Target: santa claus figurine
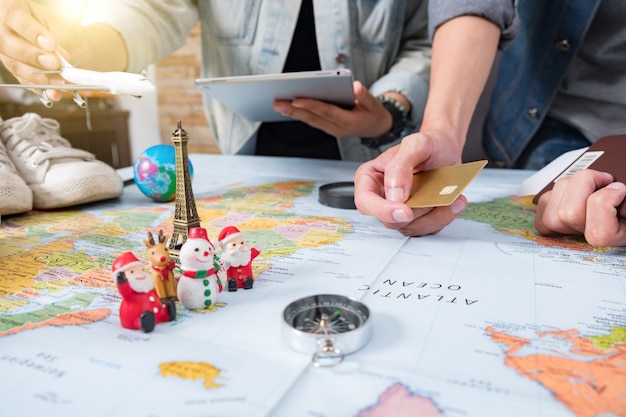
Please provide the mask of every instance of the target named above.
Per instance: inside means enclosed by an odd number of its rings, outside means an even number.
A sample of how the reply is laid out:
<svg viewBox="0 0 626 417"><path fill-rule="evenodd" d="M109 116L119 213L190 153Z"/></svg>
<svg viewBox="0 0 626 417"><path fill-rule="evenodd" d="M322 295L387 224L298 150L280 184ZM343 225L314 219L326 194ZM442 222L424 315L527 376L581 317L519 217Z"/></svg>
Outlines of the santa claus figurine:
<svg viewBox="0 0 626 417"><path fill-rule="evenodd" d="M222 250L221 259L224 262L227 272L228 291L237 291L238 288L251 289L253 286L254 278L252 270L252 262L260 253L259 249L250 246L247 242L242 232L234 226L227 226L221 230L218 240Z"/></svg>
<svg viewBox="0 0 626 417"><path fill-rule="evenodd" d="M199 227L189 228L188 238L181 247L179 253L179 260L182 271L177 288L178 299L185 308L192 309L202 309L210 307L215 303L218 293L222 291L222 284L217 274L219 266L216 261L214 247L208 238L206 229Z"/></svg>
<svg viewBox="0 0 626 417"><path fill-rule="evenodd" d="M147 333L152 331L157 323L171 321L176 318L176 308L174 302L162 303L155 290L151 276L147 273L144 264L131 252L125 252L115 259L112 268L112 277L122 298L119 314L122 327L130 329L140 329Z"/></svg>

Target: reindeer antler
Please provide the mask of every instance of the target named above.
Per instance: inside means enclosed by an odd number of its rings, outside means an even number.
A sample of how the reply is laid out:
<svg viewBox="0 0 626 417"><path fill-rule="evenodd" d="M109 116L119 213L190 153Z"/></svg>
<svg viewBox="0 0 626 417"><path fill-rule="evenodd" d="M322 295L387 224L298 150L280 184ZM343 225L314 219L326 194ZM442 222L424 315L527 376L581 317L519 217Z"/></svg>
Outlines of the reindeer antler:
<svg viewBox="0 0 626 417"><path fill-rule="evenodd" d="M149 232L147 233L148 237L148 241L149 245L146 245L150 247L151 247L155 245L155 242L153 236L151 232Z"/></svg>
<svg viewBox="0 0 626 417"><path fill-rule="evenodd" d="M165 237L162 229L159 229L158 235L158 239L159 243L164 243L165 241Z"/></svg>

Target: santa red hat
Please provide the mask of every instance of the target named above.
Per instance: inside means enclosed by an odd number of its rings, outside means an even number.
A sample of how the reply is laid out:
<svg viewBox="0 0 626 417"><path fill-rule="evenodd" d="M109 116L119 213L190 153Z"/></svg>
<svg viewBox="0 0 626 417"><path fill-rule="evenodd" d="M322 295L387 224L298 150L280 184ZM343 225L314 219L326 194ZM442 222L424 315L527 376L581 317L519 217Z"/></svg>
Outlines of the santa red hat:
<svg viewBox="0 0 626 417"><path fill-rule="evenodd" d="M234 226L228 226L224 228L223 228L220 233L218 237L218 241L219 241L221 245L223 245L236 238L242 236L242 234L238 228Z"/></svg>
<svg viewBox="0 0 626 417"><path fill-rule="evenodd" d="M144 265L132 252L128 251L117 257L113 263L112 268L112 277L119 271L123 269L127 269L130 265L135 265L143 267Z"/></svg>
<svg viewBox="0 0 626 417"><path fill-rule="evenodd" d="M214 249L214 246L208 237L208 234L205 228L199 227L193 227L189 229L188 235L188 239L202 239L208 241L211 247Z"/></svg>

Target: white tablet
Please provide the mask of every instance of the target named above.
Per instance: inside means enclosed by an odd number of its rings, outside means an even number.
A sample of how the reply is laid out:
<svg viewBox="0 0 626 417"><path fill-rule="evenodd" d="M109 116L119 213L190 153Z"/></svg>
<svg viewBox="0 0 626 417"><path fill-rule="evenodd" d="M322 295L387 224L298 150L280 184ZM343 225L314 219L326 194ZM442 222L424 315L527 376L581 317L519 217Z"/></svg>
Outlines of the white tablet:
<svg viewBox="0 0 626 417"><path fill-rule="evenodd" d="M353 107L354 103L353 79L351 71L346 69L312 71L259 75L222 77L216 78L202 78L195 81L198 86L209 96L219 101L226 107L252 121L268 122L273 121L288 121L293 119L283 116L273 110L273 102L278 99L291 100L299 97L316 99L348 108Z"/></svg>

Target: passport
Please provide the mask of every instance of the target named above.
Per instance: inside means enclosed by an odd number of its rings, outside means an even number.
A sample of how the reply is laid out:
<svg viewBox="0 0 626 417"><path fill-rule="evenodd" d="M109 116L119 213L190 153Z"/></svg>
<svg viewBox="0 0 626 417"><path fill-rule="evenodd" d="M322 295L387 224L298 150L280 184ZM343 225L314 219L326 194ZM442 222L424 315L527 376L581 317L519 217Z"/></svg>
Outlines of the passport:
<svg viewBox="0 0 626 417"><path fill-rule="evenodd" d="M576 172L583 169L593 169L598 171L607 172L613 175L615 181L619 182L626 183L626 134L622 135L617 135L607 136L599 139L589 147L586 151L540 191L533 199L533 203L537 204L541 195L553 188L555 182L562 178L570 177ZM618 208L618 217L626 218L626 206L623 202Z"/></svg>

